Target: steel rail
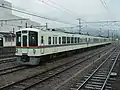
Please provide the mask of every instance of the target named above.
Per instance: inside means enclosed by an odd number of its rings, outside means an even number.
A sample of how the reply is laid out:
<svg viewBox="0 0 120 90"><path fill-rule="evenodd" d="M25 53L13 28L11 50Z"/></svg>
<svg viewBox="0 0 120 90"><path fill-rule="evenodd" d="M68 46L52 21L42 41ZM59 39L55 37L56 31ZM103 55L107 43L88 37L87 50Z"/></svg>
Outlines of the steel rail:
<svg viewBox="0 0 120 90"><path fill-rule="evenodd" d="M96 68L98 69L95 69L93 73L80 85L76 90L80 90L89 80L90 79L91 79L94 74L98 71L107 60L115 53L115 51L111 53L104 61L105 62L103 62L99 65L100 66ZM118 52L118 54L119 54L119 53Z"/></svg>
<svg viewBox="0 0 120 90"><path fill-rule="evenodd" d="M1 86L0 89L4 89L13 85L17 84L21 82L25 82L23 81L28 80L35 77L40 76L38 75L43 74L50 71L60 67L62 66L66 66L65 65L76 61L74 59L73 61L63 64L53 68L46 71L44 71L40 73L38 73L34 75L21 80L17 81L18 82L13 82L9 84L4 85L6 86ZM79 64L87 60L100 53L103 51L105 50L103 50L94 54L92 52L92 56L91 56L84 60L79 62L79 63L72 65L74 66ZM43 80L48 80L46 79L51 77L49 77L48 77L45 79ZM75 59L78 60L82 57ZM66 69L66 70L72 67L72 66ZM24 89L30 88L28 87ZM35 85L34 83L33 87ZM58 74L61 72L57 73ZM83 57L84 57L84 56L83 55ZM38 84L38 83L37 82L37 84ZM31 85L31 87L32 87L32 86Z"/></svg>

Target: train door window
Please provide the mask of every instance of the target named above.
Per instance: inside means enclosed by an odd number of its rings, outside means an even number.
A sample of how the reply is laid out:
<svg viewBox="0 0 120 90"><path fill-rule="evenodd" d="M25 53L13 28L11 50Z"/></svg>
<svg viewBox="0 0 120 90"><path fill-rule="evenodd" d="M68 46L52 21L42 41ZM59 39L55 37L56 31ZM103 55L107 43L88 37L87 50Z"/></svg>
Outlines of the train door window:
<svg viewBox="0 0 120 90"><path fill-rule="evenodd" d="M61 37L59 37L59 44L61 44Z"/></svg>
<svg viewBox="0 0 120 90"><path fill-rule="evenodd" d="M62 37L62 44L66 44L66 37Z"/></svg>
<svg viewBox="0 0 120 90"><path fill-rule="evenodd" d="M57 44L57 37L55 37L55 44Z"/></svg>
<svg viewBox="0 0 120 90"><path fill-rule="evenodd" d="M70 41L70 37L67 37L67 42L69 45Z"/></svg>
<svg viewBox="0 0 120 90"><path fill-rule="evenodd" d="M55 44L54 40L54 36L53 39L53 44Z"/></svg>
<svg viewBox="0 0 120 90"><path fill-rule="evenodd" d="M72 36L71 38L71 42L72 44L74 40Z"/></svg>
<svg viewBox="0 0 120 90"><path fill-rule="evenodd" d="M75 37L75 43L77 43L77 37Z"/></svg>
<svg viewBox="0 0 120 90"><path fill-rule="evenodd" d="M27 36L23 35L23 46L27 46Z"/></svg>
<svg viewBox="0 0 120 90"><path fill-rule="evenodd" d="M48 44L51 44L51 37L48 37Z"/></svg>
<svg viewBox="0 0 120 90"><path fill-rule="evenodd" d="M78 42L79 44L79 39L80 39L78 36Z"/></svg>
<svg viewBox="0 0 120 90"><path fill-rule="evenodd" d="M44 42L44 39L42 35L41 37L41 44L45 43Z"/></svg>

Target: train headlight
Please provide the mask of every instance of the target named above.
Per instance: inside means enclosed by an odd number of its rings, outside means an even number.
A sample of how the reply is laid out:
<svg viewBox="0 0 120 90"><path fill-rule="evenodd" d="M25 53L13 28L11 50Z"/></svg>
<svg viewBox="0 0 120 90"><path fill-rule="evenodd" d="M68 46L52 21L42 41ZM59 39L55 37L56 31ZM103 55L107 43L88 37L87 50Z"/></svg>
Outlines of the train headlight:
<svg viewBox="0 0 120 90"><path fill-rule="evenodd" d="M34 55L36 52L36 50L34 48L33 51Z"/></svg>

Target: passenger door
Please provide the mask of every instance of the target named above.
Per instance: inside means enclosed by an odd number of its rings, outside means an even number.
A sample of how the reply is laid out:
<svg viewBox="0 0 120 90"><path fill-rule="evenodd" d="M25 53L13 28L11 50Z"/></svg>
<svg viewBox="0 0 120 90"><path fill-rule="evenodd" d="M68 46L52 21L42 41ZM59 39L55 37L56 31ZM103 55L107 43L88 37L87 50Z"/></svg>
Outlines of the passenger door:
<svg viewBox="0 0 120 90"><path fill-rule="evenodd" d="M41 54L44 54L44 36L41 36L41 46L40 50Z"/></svg>
<svg viewBox="0 0 120 90"><path fill-rule="evenodd" d="M28 36L26 35L22 35L22 47L23 45L22 53L28 53L28 49L29 51L28 46Z"/></svg>

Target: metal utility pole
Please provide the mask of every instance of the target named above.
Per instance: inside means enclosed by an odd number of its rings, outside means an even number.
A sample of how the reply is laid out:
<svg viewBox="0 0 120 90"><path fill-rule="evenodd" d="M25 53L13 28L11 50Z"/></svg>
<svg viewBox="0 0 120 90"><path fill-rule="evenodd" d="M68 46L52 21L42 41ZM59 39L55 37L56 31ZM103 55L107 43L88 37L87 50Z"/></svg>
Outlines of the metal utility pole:
<svg viewBox="0 0 120 90"><path fill-rule="evenodd" d="M81 34L81 30L82 24L81 26L82 22L81 24L81 18L79 18L77 19L79 23L78 28L79 26L79 34Z"/></svg>
<svg viewBox="0 0 120 90"><path fill-rule="evenodd" d="M103 28L98 28L100 29L99 32L99 36L101 36L101 29Z"/></svg>
<svg viewBox="0 0 120 90"><path fill-rule="evenodd" d="M48 23L46 23L46 31L48 28Z"/></svg>
<svg viewBox="0 0 120 90"><path fill-rule="evenodd" d="M108 31L108 39L109 37L109 29Z"/></svg>

